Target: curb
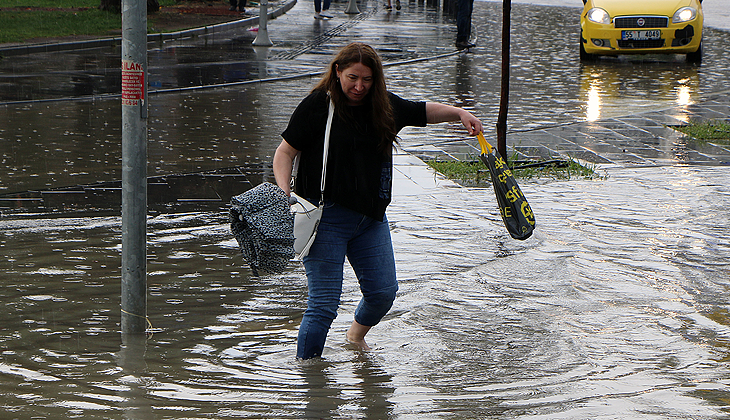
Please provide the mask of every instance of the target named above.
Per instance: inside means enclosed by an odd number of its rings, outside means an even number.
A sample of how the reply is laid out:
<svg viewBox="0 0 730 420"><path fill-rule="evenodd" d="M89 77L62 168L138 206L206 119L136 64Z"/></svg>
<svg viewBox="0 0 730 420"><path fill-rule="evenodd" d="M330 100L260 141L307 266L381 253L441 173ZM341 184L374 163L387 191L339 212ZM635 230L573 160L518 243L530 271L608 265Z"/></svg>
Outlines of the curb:
<svg viewBox="0 0 730 420"><path fill-rule="evenodd" d="M90 40L60 43L37 44L16 46L0 48L0 56L5 57L24 55L36 53L42 53L68 51L86 49L106 47L111 47L121 45L122 41L122 37L114 37ZM239 20L175 32L147 34L147 43L155 42L159 43L171 40L200 36L205 36L240 28L247 28L257 26L259 22L259 16L258 15ZM297 0L291 0L282 6L267 13L268 19L274 19L284 14L296 5Z"/></svg>

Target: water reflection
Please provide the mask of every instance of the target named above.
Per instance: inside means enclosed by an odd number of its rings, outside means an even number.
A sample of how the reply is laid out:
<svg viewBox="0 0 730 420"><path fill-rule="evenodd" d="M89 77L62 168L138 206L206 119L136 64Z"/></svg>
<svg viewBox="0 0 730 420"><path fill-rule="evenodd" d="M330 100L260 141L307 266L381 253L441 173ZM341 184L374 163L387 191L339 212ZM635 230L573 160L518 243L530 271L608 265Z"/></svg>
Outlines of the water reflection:
<svg viewBox="0 0 730 420"><path fill-rule="evenodd" d="M598 81L592 80L586 96L586 121L595 121L601 118L601 107L602 103L601 98L599 83Z"/></svg>
<svg viewBox="0 0 730 420"><path fill-rule="evenodd" d="M145 376L148 372L145 359L147 343L147 336L140 334L122 334L122 346L117 354L117 362L123 376L118 379L119 395L122 399L119 406L124 412L124 418L132 420L145 420L153 418L153 411L152 402L147 397Z"/></svg>
<svg viewBox="0 0 730 420"><path fill-rule="evenodd" d="M594 121L608 117L616 116L619 111L625 114L635 114L651 111L656 111L664 107L676 106L685 107L699 101L701 96L701 72L698 66L681 62L667 61L638 61L630 58L621 57L603 60L597 63L582 63L580 67L579 101L581 101L585 120Z"/></svg>
<svg viewBox="0 0 730 420"><path fill-rule="evenodd" d="M678 85L676 89L677 98L676 101L677 105L682 106L692 105L692 104L696 103L696 100L699 95L695 94L693 99L693 92L697 92L697 85L694 90L693 88L687 84L690 82L690 79L683 79L678 81Z"/></svg>
<svg viewBox="0 0 730 420"><path fill-rule="evenodd" d="M312 419L328 418L335 419L370 418L390 418L393 406L389 400L394 395L393 379L379 364L379 358L374 355L360 354L356 352L355 357L346 361L340 360L333 363L320 361L303 365L301 369L306 389L305 400L307 401L303 418Z"/></svg>

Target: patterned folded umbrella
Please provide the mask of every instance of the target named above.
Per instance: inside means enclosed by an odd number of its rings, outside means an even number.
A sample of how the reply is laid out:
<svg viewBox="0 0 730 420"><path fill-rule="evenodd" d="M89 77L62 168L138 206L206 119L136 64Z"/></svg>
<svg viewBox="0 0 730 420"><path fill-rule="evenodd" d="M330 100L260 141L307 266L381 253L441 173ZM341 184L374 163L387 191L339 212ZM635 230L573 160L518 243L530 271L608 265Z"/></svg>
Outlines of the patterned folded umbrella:
<svg viewBox="0 0 730 420"><path fill-rule="evenodd" d="M294 238L293 233L294 217L291 212L288 197L278 186L265 182L231 199L231 208L229 214L231 230L239 245L244 258L257 277L259 271L270 273L279 273L285 270L289 261L294 257Z"/></svg>

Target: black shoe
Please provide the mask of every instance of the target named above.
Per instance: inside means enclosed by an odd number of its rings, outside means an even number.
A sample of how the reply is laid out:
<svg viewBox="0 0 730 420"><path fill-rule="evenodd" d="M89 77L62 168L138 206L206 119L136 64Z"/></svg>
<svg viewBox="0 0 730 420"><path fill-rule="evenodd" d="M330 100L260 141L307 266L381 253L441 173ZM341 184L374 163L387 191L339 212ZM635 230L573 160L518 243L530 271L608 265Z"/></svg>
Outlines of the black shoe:
<svg viewBox="0 0 730 420"><path fill-rule="evenodd" d="M237 7L235 6L231 6L229 9L229 11L236 11Z"/></svg>
<svg viewBox="0 0 730 420"><path fill-rule="evenodd" d="M455 45L458 50L461 50L475 47L477 45L476 44L466 41L457 41Z"/></svg>

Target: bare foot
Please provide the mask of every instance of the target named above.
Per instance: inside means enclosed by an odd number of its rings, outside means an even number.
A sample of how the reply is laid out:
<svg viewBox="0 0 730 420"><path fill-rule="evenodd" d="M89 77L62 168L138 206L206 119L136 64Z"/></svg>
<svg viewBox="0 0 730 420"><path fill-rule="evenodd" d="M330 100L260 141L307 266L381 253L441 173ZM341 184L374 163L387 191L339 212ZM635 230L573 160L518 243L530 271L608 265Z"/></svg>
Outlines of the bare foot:
<svg viewBox="0 0 730 420"><path fill-rule="evenodd" d="M367 351L371 350L371 349L365 341L364 339L357 340L357 341L350 338L348 333L346 338L348 342L349 343L353 346L357 348L358 350Z"/></svg>
<svg viewBox="0 0 730 420"><path fill-rule="evenodd" d="M346 334L346 338L348 342L356 346L360 349L365 351L372 350L367 344L364 339L364 337L370 329L370 326L365 326L353 321L352 325L348 330Z"/></svg>

